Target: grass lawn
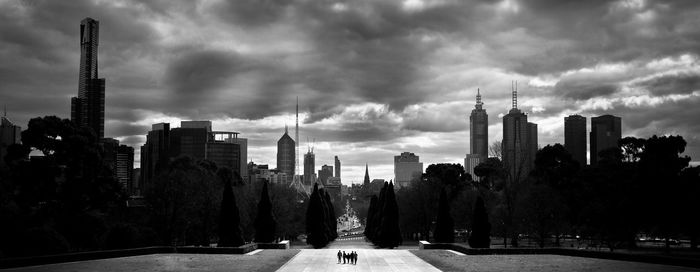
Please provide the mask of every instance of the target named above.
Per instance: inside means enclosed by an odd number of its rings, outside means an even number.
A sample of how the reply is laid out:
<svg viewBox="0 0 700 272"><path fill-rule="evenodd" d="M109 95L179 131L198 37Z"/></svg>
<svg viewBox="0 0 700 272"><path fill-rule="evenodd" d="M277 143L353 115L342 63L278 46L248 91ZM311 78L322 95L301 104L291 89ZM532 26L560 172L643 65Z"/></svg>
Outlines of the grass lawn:
<svg viewBox="0 0 700 272"><path fill-rule="evenodd" d="M411 250L412 253L439 269L443 271L541 271L545 272L552 271L564 271L568 272L589 271L615 271L619 272L636 271L700 271L700 270L686 267L651 264L634 262L589 258L554 255L470 255L460 256L445 250Z"/></svg>
<svg viewBox="0 0 700 272"><path fill-rule="evenodd" d="M275 271L297 254L300 250L264 250L254 255L205 254L157 254L74 262L8 269L2 271L54 271L58 272L79 271L96 271L115 272L128 271L139 272L162 271Z"/></svg>

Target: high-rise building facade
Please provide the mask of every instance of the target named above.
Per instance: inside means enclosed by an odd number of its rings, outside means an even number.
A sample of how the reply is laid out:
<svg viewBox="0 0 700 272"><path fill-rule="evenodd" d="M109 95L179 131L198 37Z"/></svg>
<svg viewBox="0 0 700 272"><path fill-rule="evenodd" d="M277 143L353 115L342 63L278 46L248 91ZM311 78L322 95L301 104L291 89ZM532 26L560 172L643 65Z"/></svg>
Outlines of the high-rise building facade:
<svg viewBox="0 0 700 272"><path fill-rule="evenodd" d="M483 158L488 158L488 115L483 107L482 98L480 94L480 90L478 90L476 98L476 102L475 107L472 111L470 117L470 154L474 154L479 155Z"/></svg>
<svg viewBox="0 0 700 272"><path fill-rule="evenodd" d="M503 116L503 129L502 152L504 166L507 170L510 177L514 179L523 180L529 173L532 168L537 150L537 125L533 123L528 123L526 114L521 111L517 108L517 89L513 89L513 106L509 113Z"/></svg>
<svg viewBox="0 0 700 272"><path fill-rule="evenodd" d="M565 134L564 145L566 150L571 154L573 159L579 163L581 167L586 166L587 162L586 150L587 148L586 134L587 130L587 122L586 118L580 115L571 115L565 118Z"/></svg>
<svg viewBox="0 0 700 272"><path fill-rule="evenodd" d="M470 124L470 152L466 155L464 164L465 172L470 173L475 181L479 179L474 174L474 168L479 164L488 158L488 116L483 106L482 99L479 88L477 91L475 108L473 109L469 118Z"/></svg>
<svg viewBox="0 0 700 272"><path fill-rule="evenodd" d="M283 173L285 173L288 178L292 178L295 174L295 142L288 134L288 130L285 125L285 131L281 138L277 141L277 169Z"/></svg>
<svg viewBox="0 0 700 272"><path fill-rule="evenodd" d="M339 180L341 177L341 163L337 155L336 157L335 155L334 160L335 168L335 172L334 177L338 178Z"/></svg>
<svg viewBox="0 0 700 272"><path fill-rule="evenodd" d="M170 123L159 123L152 125L152 129L148 133L146 137L146 143L141 148L141 155L140 167L141 171L140 175L139 188L142 193L158 172L167 167L170 155Z"/></svg>
<svg viewBox="0 0 700 272"><path fill-rule="evenodd" d="M134 179L134 148L129 146L124 145L120 145L117 149L116 160L115 172L117 180L122 186L125 191L130 195L134 195L136 190L133 183Z"/></svg>
<svg viewBox="0 0 700 272"><path fill-rule="evenodd" d="M308 186L312 185L316 182L315 163L315 155L312 150L309 150L304 156L304 172L303 179L304 185Z"/></svg>
<svg viewBox="0 0 700 272"><path fill-rule="evenodd" d="M326 185L329 178L332 177L333 177L333 166L325 165L324 164L318 172L318 180L319 180L321 184Z"/></svg>
<svg viewBox="0 0 700 272"><path fill-rule="evenodd" d="M423 171L423 163L419 161L419 157L413 153L407 152L403 152L399 155L394 157L394 186L398 189L409 186L411 181L417 178L419 178Z"/></svg>
<svg viewBox="0 0 700 272"><path fill-rule="evenodd" d="M155 177L160 170L166 167L171 158L182 156L188 156L198 160L206 159L214 162L219 167L227 167L239 174L243 181L248 181L247 163L241 170L241 165L245 160L244 153L245 147L239 143L247 143L247 139L238 138L239 132L212 131L211 121L182 121L181 127L170 129L169 123L154 124L147 136L147 141L141 148L141 184L138 188L144 188L143 184L146 184Z"/></svg>
<svg viewBox="0 0 700 272"><path fill-rule="evenodd" d="M0 167L5 166L5 157L7 153L7 149L10 145L15 144L21 144L21 127L15 125L7 118L5 113L6 116L0 117Z"/></svg>
<svg viewBox="0 0 700 272"><path fill-rule="evenodd" d="M611 115L604 115L591 118L590 147L590 164L594 166L599 162L599 158L598 153L604 150L618 146L618 142L621 138L621 118Z"/></svg>
<svg viewBox="0 0 700 272"><path fill-rule="evenodd" d="M71 120L79 126L92 128L99 140L104 137L104 119L105 97L105 78L98 78L98 52L99 30L99 22L91 18L86 18L81 21L80 28L80 44L81 48L78 90L78 97L71 98Z"/></svg>

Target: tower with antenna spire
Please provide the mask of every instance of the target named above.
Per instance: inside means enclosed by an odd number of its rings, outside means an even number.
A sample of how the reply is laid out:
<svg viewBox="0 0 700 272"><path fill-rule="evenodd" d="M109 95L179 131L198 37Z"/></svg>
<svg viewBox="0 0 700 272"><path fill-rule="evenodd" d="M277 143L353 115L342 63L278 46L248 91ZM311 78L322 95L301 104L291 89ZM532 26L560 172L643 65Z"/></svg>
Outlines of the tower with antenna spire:
<svg viewBox="0 0 700 272"><path fill-rule="evenodd" d="M470 149L465 158L464 165L465 171L471 174L474 180L478 180L474 172L474 168L479 164L488 158L488 115L486 111L483 107L482 97L480 93L480 89L477 89L475 108L471 112L469 117L470 143Z"/></svg>
<svg viewBox="0 0 700 272"><path fill-rule="evenodd" d="M511 82L512 103L512 107L507 114L503 116L502 160L510 178L514 180L523 180L532 168L537 150L537 125L533 123L528 123L527 115L518 109L517 100L517 81Z"/></svg>

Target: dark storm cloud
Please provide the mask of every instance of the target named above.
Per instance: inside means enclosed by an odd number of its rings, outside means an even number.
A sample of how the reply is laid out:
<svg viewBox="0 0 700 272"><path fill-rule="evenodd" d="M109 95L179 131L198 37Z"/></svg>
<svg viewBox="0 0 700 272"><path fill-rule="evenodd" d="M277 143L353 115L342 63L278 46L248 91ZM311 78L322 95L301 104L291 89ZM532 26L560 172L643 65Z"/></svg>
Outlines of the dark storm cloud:
<svg viewBox="0 0 700 272"><path fill-rule="evenodd" d="M560 81L555 85L554 90L557 95L567 98L577 100L586 100L593 97L604 97L612 94L619 90L619 87L613 83L604 83L592 81L588 78L584 79L577 79L567 80L565 79Z"/></svg>
<svg viewBox="0 0 700 272"><path fill-rule="evenodd" d="M688 94L700 90L700 74L690 73L680 73L676 74L664 75L652 78L641 82L635 85L647 90L651 93L655 95L682 94Z"/></svg>

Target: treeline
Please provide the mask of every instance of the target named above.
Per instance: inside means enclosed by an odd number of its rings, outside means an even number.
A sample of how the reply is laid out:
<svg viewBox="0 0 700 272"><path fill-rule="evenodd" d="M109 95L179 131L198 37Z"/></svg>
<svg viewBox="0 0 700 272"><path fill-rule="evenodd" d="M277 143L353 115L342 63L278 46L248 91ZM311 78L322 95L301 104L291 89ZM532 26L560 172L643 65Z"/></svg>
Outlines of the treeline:
<svg viewBox="0 0 700 272"><path fill-rule="evenodd" d="M443 231L442 220L447 214L454 222L454 229L467 229L462 240L487 228L480 220L487 216L491 236L502 237L505 246L519 246L523 236L533 238L540 247L551 241L552 245L559 246L562 238L578 237L593 244L601 244L611 249L636 247L638 236L663 237L668 248L675 239L689 239L692 248L697 248L700 236L700 173L700 167L689 167L690 158L682 155L687 142L680 136L654 136L647 139L628 137L620 140L617 147L600 152L600 162L594 166L580 166L560 144L548 145L538 151L533 168L524 178L511 177L498 157L491 158L474 169L480 181L476 181L457 164L438 164L429 166L421 180L414 181L412 185L397 192L403 237L415 239L438 239ZM446 199L449 212L441 214L441 198ZM486 213L479 215L479 199L483 200ZM444 197L439 196L444 189Z"/></svg>
<svg viewBox="0 0 700 272"><path fill-rule="evenodd" d="M5 158L6 165L0 171L0 257L17 257L83 251L161 245L207 245L231 238L223 244L235 245L253 241L269 242L281 238L291 239L305 232L304 223L306 203L298 200L296 191L283 185L243 182L235 171L224 167L217 167L213 162L185 157L174 158L144 190L144 206L132 208L126 206L128 197L102 158L104 151L92 130L76 126L69 120L47 115L47 117L31 119L26 130L22 132L22 144L11 145ZM40 152L42 156L29 158L31 151Z"/></svg>

